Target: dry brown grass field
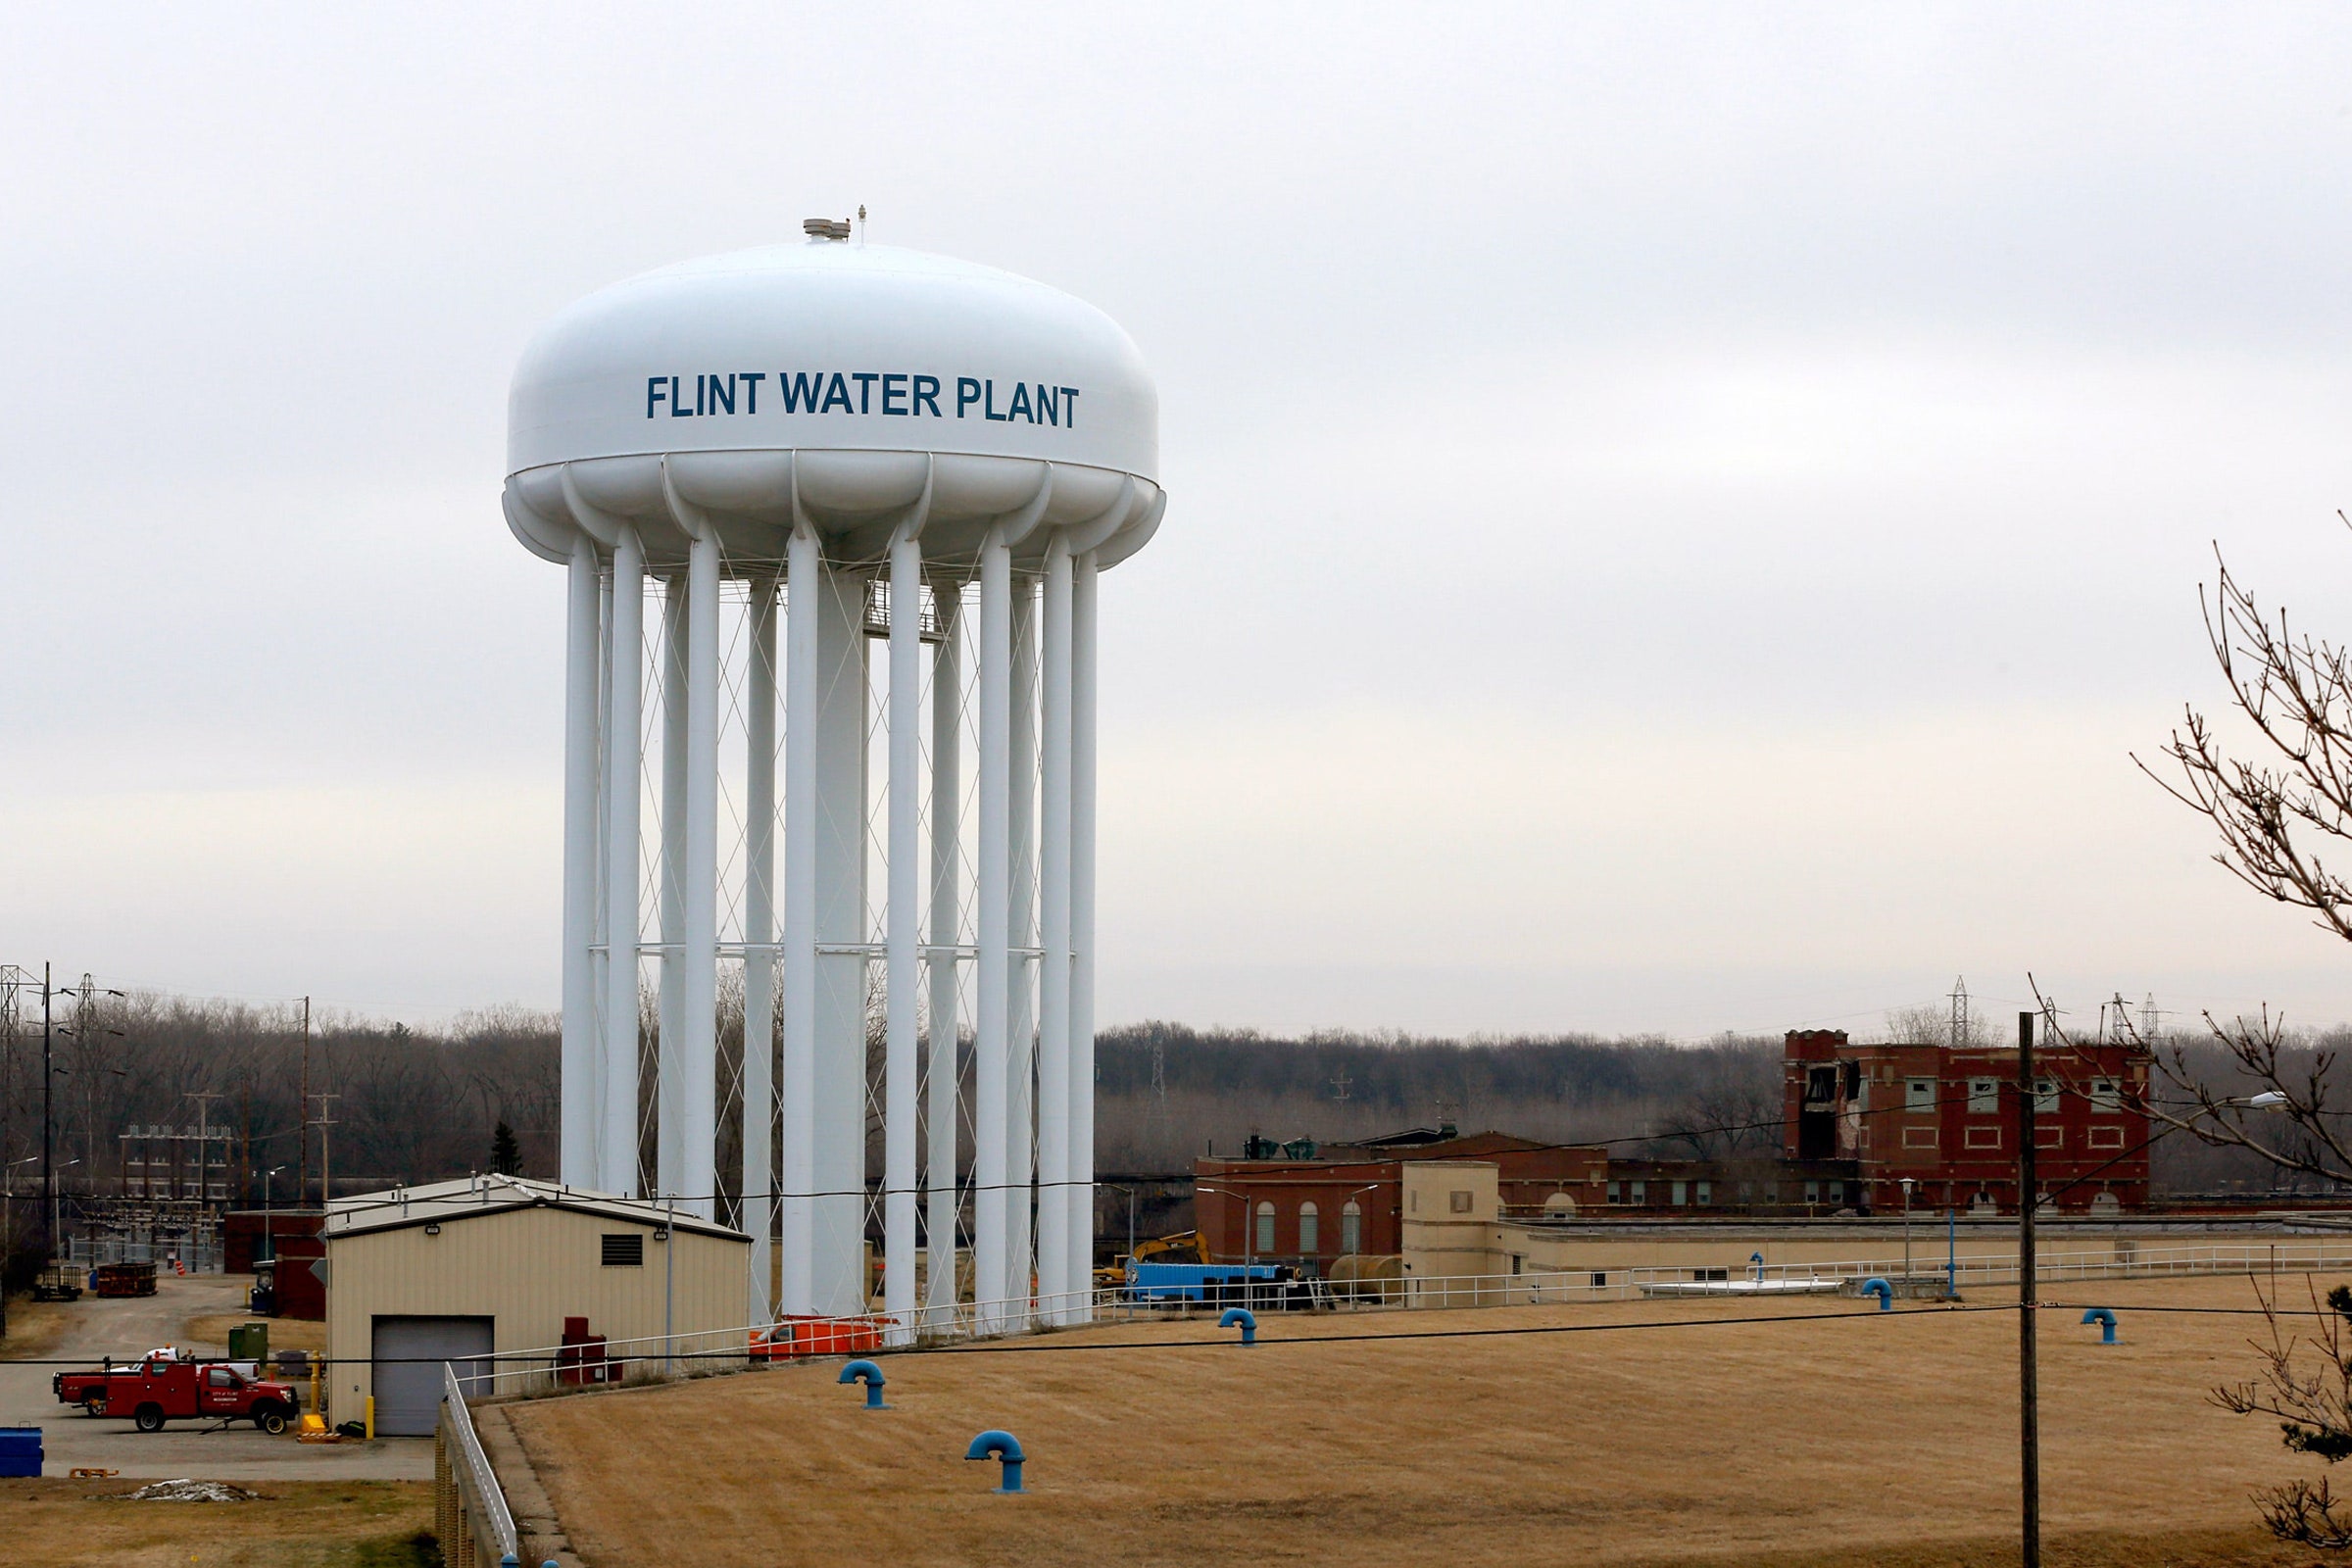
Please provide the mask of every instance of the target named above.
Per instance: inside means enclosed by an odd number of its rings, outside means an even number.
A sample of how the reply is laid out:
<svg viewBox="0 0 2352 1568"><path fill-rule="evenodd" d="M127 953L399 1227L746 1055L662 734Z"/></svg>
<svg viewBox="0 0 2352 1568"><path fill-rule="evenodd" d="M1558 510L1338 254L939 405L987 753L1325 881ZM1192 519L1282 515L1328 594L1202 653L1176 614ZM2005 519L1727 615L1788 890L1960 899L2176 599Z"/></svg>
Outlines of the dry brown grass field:
<svg viewBox="0 0 2352 1568"><path fill-rule="evenodd" d="M1267 1319L1252 1349L1205 1324L1108 1325L1028 1341L1054 1349L914 1353L884 1358L891 1411L867 1413L831 1363L513 1404L511 1415L575 1550L594 1568L674 1563L688 1542L697 1564L1119 1564L1442 1562L1452 1568L1536 1564L1993 1565L2016 1559L2016 1312L1911 1305L1892 1313L1818 1298L1782 1303L1683 1302ZM2268 1540L2246 1499L2250 1487L2322 1468L2281 1448L2275 1424L2214 1408L2206 1390L2248 1374L2259 1318L2132 1310L2152 1306L2253 1306L2242 1277L2049 1289L2079 1309L2041 1313L2045 1526L2051 1564L2309 1563ZM996 1495L997 1467L961 1459L969 1438L990 1426L1010 1429L1027 1447L1029 1494ZM1380 1340L1375 1336L1642 1321L1678 1325L1626 1331ZM2083 1304L2115 1306L2125 1343L2107 1348L2077 1322Z"/></svg>
<svg viewBox="0 0 2352 1568"><path fill-rule="evenodd" d="M414 1539L432 1525L431 1485L424 1482L308 1482L259 1485L255 1500L229 1503L122 1501L118 1498L144 1482L48 1480L0 1480L0 1561L55 1568L158 1568L217 1565L220 1568L421 1568L430 1556Z"/></svg>
<svg viewBox="0 0 2352 1568"><path fill-rule="evenodd" d="M56 1302L35 1302L27 1296L11 1298L7 1304L7 1334L0 1337L0 1352L12 1358L29 1358L45 1354L62 1336L71 1323L69 1307Z"/></svg>

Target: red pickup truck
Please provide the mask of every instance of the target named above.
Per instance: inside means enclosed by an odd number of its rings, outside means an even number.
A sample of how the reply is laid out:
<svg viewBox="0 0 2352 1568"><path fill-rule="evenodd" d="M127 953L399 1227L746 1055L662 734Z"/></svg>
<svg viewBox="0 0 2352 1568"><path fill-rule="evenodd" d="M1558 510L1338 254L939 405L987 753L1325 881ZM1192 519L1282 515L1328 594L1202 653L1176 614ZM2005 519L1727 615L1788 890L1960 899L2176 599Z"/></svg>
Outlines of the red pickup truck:
<svg viewBox="0 0 2352 1568"><path fill-rule="evenodd" d="M93 1416L130 1417L141 1432L158 1432L169 1419L251 1419L259 1430L274 1435L286 1431L300 1405L296 1392L291 1384L250 1377L227 1363L151 1358L135 1365L93 1372L60 1372L52 1380L59 1402L79 1404Z"/></svg>

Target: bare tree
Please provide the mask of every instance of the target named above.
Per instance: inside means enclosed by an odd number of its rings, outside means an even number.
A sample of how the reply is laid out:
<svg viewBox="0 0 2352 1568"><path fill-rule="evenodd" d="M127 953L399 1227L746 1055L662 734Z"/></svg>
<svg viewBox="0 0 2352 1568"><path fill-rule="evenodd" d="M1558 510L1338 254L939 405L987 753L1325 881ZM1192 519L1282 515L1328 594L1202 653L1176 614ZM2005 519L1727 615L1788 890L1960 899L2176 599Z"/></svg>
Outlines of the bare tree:
<svg viewBox="0 0 2352 1568"><path fill-rule="evenodd" d="M2165 791L2207 820L2221 841L2213 859L2264 898L2312 912L2319 927L2352 942L2352 887L2330 858L2352 845L2352 651L2295 628L2286 610L2267 611L2217 552L2217 582L2200 600L2208 644L2251 744L2252 758L2232 756L2208 718L2191 704L2155 763L2132 759ZM2210 1040L2221 1048L2221 1072L2201 1070L2182 1042L2161 1049L2125 1016L2121 1032L2129 1042L2149 1047L2164 1092L2149 1096L2148 1108L2159 1122L2210 1146L2243 1150L2279 1171L2312 1176L2328 1183L2352 1181L2352 1109L2334 1050L2300 1048L2266 1007L2255 1018L2203 1016Z"/></svg>
<svg viewBox="0 0 2352 1568"><path fill-rule="evenodd" d="M2307 1280L2315 1324L2308 1337L2283 1323L2275 1297L2264 1294L2259 1278L2254 1284L2268 1330L2268 1340L2252 1342L2263 1366L2259 1378L2215 1389L2209 1396L2215 1404L2238 1414L2264 1414L2279 1419L2283 1445L2290 1450L2315 1455L2331 1466L2352 1454L2352 1341L2347 1340L2347 1325L2352 1323L2352 1289L2339 1284L2328 1291L2324 1309L2316 1286ZM2352 1499L2335 1497L2325 1476L2316 1486L2299 1478L2254 1491L2253 1498L2267 1526L2278 1539L2328 1550L2352 1549Z"/></svg>

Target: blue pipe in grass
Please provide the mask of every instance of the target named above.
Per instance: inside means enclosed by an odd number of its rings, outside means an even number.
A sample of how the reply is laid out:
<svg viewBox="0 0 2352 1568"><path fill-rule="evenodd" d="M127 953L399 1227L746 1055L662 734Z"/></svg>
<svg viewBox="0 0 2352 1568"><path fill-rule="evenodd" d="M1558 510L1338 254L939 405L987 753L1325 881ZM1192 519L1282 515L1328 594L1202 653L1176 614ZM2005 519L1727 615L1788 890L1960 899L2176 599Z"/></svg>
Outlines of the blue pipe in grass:
<svg viewBox="0 0 2352 1568"><path fill-rule="evenodd" d="M981 1432L971 1441L965 1458L972 1461L996 1458L1001 1462L1003 1480L998 1492L1008 1494L1023 1493L1022 1470L1025 1456L1017 1439L1000 1428Z"/></svg>
<svg viewBox="0 0 2352 1568"><path fill-rule="evenodd" d="M868 1359L858 1359L847 1363L842 1369L837 1381L841 1386L862 1381L866 1392L865 1409L883 1409L890 1408L883 1401L884 1375L877 1364Z"/></svg>
<svg viewBox="0 0 2352 1568"><path fill-rule="evenodd" d="M2099 1344L2112 1345L2119 1343L2117 1317L2112 1309L2099 1307L2085 1310L2081 1321L2083 1325L2098 1324L2102 1326L2102 1337Z"/></svg>
<svg viewBox="0 0 2352 1568"><path fill-rule="evenodd" d="M1256 1326L1253 1314L1248 1308L1232 1307L1225 1310L1219 1321L1219 1328L1229 1328L1238 1325L1242 1331L1242 1346L1253 1346Z"/></svg>
<svg viewBox="0 0 2352 1568"><path fill-rule="evenodd" d="M1865 1281L1861 1288L1861 1294L1878 1298L1880 1311L1892 1311L1893 1291L1888 1281L1880 1277L1874 1277Z"/></svg>

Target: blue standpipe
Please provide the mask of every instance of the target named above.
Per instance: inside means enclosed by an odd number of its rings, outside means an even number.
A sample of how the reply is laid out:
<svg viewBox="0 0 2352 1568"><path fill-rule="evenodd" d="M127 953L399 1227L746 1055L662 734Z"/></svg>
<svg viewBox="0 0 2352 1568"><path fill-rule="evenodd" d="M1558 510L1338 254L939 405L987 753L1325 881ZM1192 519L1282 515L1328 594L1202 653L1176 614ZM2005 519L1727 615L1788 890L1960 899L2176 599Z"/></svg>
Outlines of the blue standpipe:
<svg viewBox="0 0 2352 1568"><path fill-rule="evenodd" d="M1893 1291L1888 1281L1880 1277L1873 1277L1863 1282L1861 1294L1878 1298L1880 1311L1892 1311Z"/></svg>
<svg viewBox="0 0 2352 1568"><path fill-rule="evenodd" d="M1225 1310L1219 1321L1219 1328L1241 1327L1242 1333L1241 1344L1246 1347L1253 1346L1256 1326L1253 1314L1248 1308L1232 1307Z"/></svg>
<svg viewBox="0 0 2352 1568"><path fill-rule="evenodd" d="M2085 1310L2081 1321L2084 1325L2099 1324L2102 1329L2101 1345L2114 1345L2119 1343L2118 1336L2117 1316L2112 1309L2100 1307Z"/></svg>
<svg viewBox="0 0 2352 1568"><path fill-rule="evenodd" d="M1956 1232L1956 1206L1947 1208L1947 1299L1957 1299Z"/></svg>
<svg viewBox="0 0 2352 1568"><path fill-rule="evenodd" d="M1754 1282L1760 1286L1764 1282L1765 1274L1765 1259L1760 1250L1751 1253L1750 1261L1752 1265Z"/></svg>
<svg viewBox="0 0 2352 1568"><path fill-rule="evenodd" d="M866 1359L858 1359L850 1362L843 1367L837 1381L841 1386L862 1381L865 1388L865 1409L890 1409L883 1401L884 1376L877 1363Z"/></svg>
<svg viewBox="0 0 2352 1568"><path fill-rule="evenodd" d="M994 1458L1002 1463L1002 1483L998 1490L1001 1494L1019 1494L1023 1492L1022 1471L1025 1456L1017 1439L1000 1428L981 1432L971 1441L965 1458L972 1461Z"/></svg>

